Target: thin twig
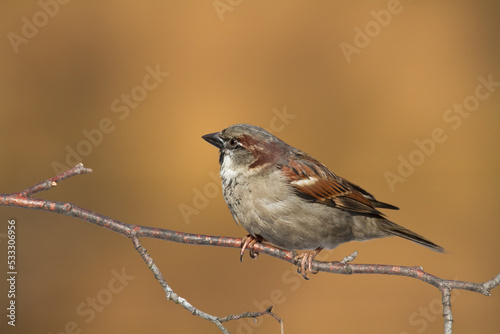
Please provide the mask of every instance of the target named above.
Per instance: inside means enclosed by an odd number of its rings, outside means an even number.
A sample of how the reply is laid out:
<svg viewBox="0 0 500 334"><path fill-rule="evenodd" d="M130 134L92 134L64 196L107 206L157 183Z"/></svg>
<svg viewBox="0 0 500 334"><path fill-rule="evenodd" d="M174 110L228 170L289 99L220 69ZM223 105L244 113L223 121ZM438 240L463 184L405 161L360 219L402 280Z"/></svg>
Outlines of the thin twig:
<svg viewBox="0 0 500 334"><path fill-rule="evenodd" d="M57 176L39 183L18 193L10 194L0 194L0 206L8 206L26 208L53 212L71 216L93 223L128 237L132 240L134 246L152 272L155 278L161 285L166 295L167 300L172 300L173 302L182 306L191 313L213 323L220 329L222 333L228 334L230 333L221 323L244 318L255 318L267 315L271 316L277 320L283 329L283 322L277 315L271 312L271 308L261 312L247 312L235 315L229 315L225 317L219 317L211 315L198 309L192 305L184 298L178 295L168 284L152 258L141 244L138 237L138 231L142 230L141 226L127 224L119 221L79 207L70 203L57 202L30 198L33 194L53 188L60 182L72 176L80 174L91 173L92 170L84 167L82 163ZM150 232L154 235L154 228Z"/></svg>
<svg viewBox="0 0 500 334"><path fill-rule="evenodd" d="M451 289L446 286L442 288L442 301L443 307L444 329L444 334L452 334L453 316L452 317L451 302Z"/></svg>
<svg viewBox="0 0 500 334"><path fill-rule="evenodd" d="M74 217L97 225L123 235L131 239L135 247L154 275L163 288L167 299L179 304L192 313L216 324L223 333L229 333L222 324L224 322L249 317L254 318L266 315L270 315L280 322L283 332L283 321L269 309L259 312L246 312L241 314L222 317L213 316L197 309L173 291L168 284L150 256L139 241L139 237L147 237L187 244L223 247L241 248L242 238L237 238L195 234L137 225L130 225L85 209L70 203L36 199L29 197L34 194L52 188L65 179L78 174L92 173L91 169L85 168L81 163L73 168L57 176L42 182L19 193L7 194L0 194L0 206L20 207L57 213ZM379 274L411 277L432 285L441 291L442 297L445 334L452 333L451 290L456 289L468 290L489 296L492 289L500 285L500 274L485 283L476 283L443 279L425 272L422 267L414 267L391 265L367 264L354 264L350 262L355 259L357 251L340 261L324 262L313 260L312 265L312 270L340 274ZM259 253L269 255L296 264L294 259L295 253L266 244L256 243L252 250Z"/></svg>
<svg viewBox="0 0 500 334"><path fill-rule="evenodd" d="M179 304L194 315L196 315L202 318L212 322L224 333L230 333L222 324L220 320L216 317L202 311L198 309L193 306L185 299L177 295L170 287L164 278L162 274L154 262L154 261L141 244L138 238L135 233L132 233L131 238L135 248L139 253L152 272L155 278L160 284L164 290L166 295L167 300L172 300L174 303Z"/></svg>
<svg viewBox="0 0 500 334"><path fill-rule="evenodd" d="M166 281L154 261L140 242L136 234L132 232L131 239L135 248L139 253L152 272L155 278L161 285L166 295L166 300L172 300L173 302L182 306L191 313L213 323L224 333L230 333L222 324L224 322L246 318L257 318L265 315L269 315L273 317L282 325L282 319L272 312L271 313L272 307L270 307L264 311L258 312L247 312L235 315L229 315L225 317L220 317L214 316L200 310L192 305L185 299L176 294Z"/></svg>

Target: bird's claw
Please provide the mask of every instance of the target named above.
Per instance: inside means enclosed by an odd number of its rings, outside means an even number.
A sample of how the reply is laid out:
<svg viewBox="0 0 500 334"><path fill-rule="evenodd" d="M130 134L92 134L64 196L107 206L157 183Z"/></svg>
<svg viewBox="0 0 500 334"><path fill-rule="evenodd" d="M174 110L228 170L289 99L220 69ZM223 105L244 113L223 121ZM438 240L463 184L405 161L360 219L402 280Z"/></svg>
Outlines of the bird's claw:
<svg viewBox="0 0 500 334"><path fill-rule="evenodd" d="M317 249L297 255L293 258L294 262L298 265L297 272L302 275L304 279L308 280L307 273L309 272L312 274L317 274L318 272L317 270L313 270L312 266L312 262L315 257L322 249L323 248L317 248Z"/></svg>
<svg viewBox="0 0 500 334"><path fill-rule="evenodd" d="M255 251L254 247L256 243L260 243L262 241L258 238L255 238L255 237L249 234L244 238L242 240L242 245L240 253L240 261L242 262L245 249L249 249L249 254L252 259L256 259L258 257L259 253Z"/></svg>

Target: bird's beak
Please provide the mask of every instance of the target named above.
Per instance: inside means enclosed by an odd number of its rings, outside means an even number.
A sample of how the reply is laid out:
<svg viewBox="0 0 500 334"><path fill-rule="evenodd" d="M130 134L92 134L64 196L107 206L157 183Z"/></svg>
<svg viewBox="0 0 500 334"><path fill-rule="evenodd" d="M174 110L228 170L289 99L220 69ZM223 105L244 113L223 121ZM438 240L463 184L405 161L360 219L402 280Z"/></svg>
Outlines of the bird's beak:
<svg viewBox="0 0 500 334"><path fill-rule="evenodd" d="M219 149L222 149L223 145L223 141L221 137L219 132L214 132L216 133L205 134L207 135L202 136L202 138Z"/></svg>

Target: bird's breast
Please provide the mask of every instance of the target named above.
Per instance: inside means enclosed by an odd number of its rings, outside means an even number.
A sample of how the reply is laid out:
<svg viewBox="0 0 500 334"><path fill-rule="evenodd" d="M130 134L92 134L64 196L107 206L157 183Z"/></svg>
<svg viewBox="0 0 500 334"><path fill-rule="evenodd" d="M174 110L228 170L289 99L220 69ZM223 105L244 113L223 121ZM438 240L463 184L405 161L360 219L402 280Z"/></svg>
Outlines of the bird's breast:
<svg viewBox="0 0 500 334"><path fill-rule="evenodd" d="M224 199L235 221L240 224L251 234L255 236L259 235L272 244L287 249L314 249L318 247L332 248L340 243L353 239L349 224L350 216L341 210L332 208L322 204L305 201L294 193L293 188L278 170L265 172L259 175L249 175L242 173L229 172L221 170L221 174Z"/></svg>

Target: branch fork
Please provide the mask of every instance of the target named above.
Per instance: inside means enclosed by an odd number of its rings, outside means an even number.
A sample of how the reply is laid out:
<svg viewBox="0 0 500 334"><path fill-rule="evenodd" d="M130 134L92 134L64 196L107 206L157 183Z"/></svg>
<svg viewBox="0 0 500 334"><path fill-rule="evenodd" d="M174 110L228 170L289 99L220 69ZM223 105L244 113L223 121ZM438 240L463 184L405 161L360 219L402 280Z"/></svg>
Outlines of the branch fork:
<svg viewBox="0 0 500 334"><path fill-rule="evenodd" d="M152 258L140 242L139 238L144 237L164 240L187 244L237 248L241 249L246 239L207 235L193 234L145 226L127 224L69 203L30 198L35 194L51 189L64 180L75 175L92 173L92 169L86 168L80 163L73 168L47 180L41 182L18 193L8 194L0 194L0 206L6 206L24 208L46 211L71 216L97 225L130 238L135 248L164 290L167 299L179 304L193 314L214 323L222 333L229 333L222 323L243 318L255 318L263 316L271 316L279 322L283 334L283 320L272 312L272 307L259 312L249 312L221 317L213 316L194 307L187 300L176 294L174 290L170 287ZM487 296L491 296L491 290L500 284L500 273L490 280L483 283L477 283L443 279L425 272L422 267L415 266L411 267L405 266L370 264L355 264L351 262L358 256L356 251L339 261L327 262L312 260L309 267L316 271L320 271L338 274L374 274L393 275L411 277L432 285L440 290L442 298L444 325L444 334L452 334L453 317L451 307L451 290L460 289L480 293ZM297 256L295 252L284 250L265 243L256 242L252 244L251 250L255 253L262 253L295 264Z"/></svg>

